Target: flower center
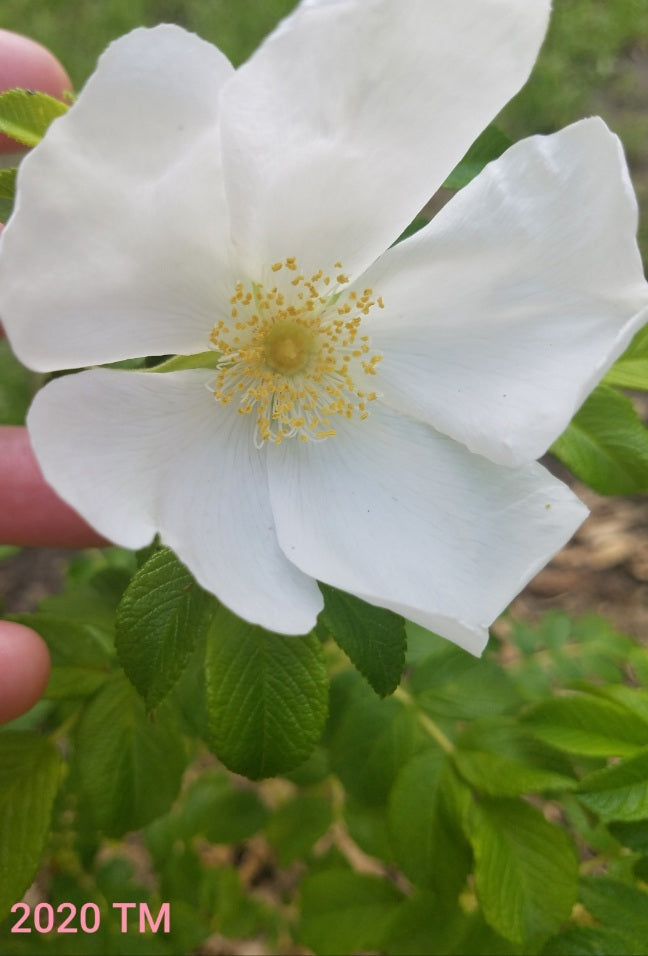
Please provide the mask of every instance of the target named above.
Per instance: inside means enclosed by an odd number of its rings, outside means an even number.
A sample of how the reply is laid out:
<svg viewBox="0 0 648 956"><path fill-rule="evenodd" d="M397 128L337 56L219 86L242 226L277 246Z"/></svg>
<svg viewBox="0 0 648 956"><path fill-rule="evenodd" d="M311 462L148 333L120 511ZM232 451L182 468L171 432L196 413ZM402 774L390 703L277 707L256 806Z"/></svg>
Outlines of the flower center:
<svg viewBox="0 0 648 956"><path fill-rule="evenodd" d="M304 368L312 355L317 348L317 344L310 330L297 322L286 319L277 323L267 334L264 341L265 360L268 367L280 373L287 375L293 375Z"/></svg>
<svg viewBox="0 0 648 956"><path fill-rule="evenodd" d="M335 436L335 416L365 420L368 416L367 404L378 397L371 387L381 355L371 353L368 336L360 333L362 324L373 307L384 307L381 297L375 298L370 288L361 292L345 289L350 279L339 271L333 280L321 270L309 278L299 273L295 258L289 258L272 266L274 273L284 270L282 283L267 289L261 283L237 283L231 299L231 316L216 323L210 335L210 346L221 353L217 368L217 377L212 387L215 398L225 406L236 400L238 414L252 414L256 416L255 443L260 448L266 440L278 444L286 438L298 436L302 441L319 440Z"/></svg>

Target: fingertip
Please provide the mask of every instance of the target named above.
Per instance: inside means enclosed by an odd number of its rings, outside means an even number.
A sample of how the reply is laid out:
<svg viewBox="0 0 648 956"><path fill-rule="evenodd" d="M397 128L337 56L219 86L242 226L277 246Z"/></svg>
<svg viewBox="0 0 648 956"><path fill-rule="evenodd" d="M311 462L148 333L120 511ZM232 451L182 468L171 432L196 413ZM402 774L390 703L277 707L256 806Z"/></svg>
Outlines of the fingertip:
<svg viewBox="0 0 648 956"><path fill-rule="evenodd" d="M107 542L81 518L75 511L62 501L45 480L33 452L27 431L24 427L12 426L0 426L0 488L2 492L2 506L0 510L0 542L22 546L48 546L77 548L106 546Z"/></svg>
<svg viewBox="0 0 648 956"><path fill-rule="evenodd" d="M0 621L0 722L7 722L25 713L39 700L45 689L49 678L51 663L47 646L39 634L27 626L14 622Z"/></svg>
<svg viewBox="0 0 648 956"><path fill-rule="evenodd" d="M39 90L57 98L72 90L71 80L65 69L55 56L47 48L30 38L4 29L0 29L0 89L5 90L17 87Z"/></svg>
<svg viewBox="0 0 648 956"><path fill-rule="evenodd" d="M53 54L43 46L30 38L4 29L0 29L0 92L18 87L36 90L60 99L72 89L71 81L65 69ZM18 150L16 142L0 134L0 153L14 153Z"/></svg>

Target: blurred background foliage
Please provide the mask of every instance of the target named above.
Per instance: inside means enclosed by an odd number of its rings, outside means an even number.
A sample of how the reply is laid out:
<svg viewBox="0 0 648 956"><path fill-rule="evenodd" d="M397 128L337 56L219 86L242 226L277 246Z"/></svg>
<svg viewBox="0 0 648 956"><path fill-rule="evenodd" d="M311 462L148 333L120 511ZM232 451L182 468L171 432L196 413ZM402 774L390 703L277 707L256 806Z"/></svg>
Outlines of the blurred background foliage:
<svg viewBox="0 0 648 956"><path fill-rule="evenodd" d="M536 132L549 132L586 115L600 114L621 137L627 152L642 210L641 242L645 261L648 257L648 5L644 0L554 0L554 12L548 37L530 82L506 109L499 122L514 139ZM245 60L277 21L296 5L296 0L63 0L54 4L41 0L0 0L0 26L30 35L52 49L65 64L77 91L92 71L99 55L109 41L139 25L174 22L194 31L220 47L236 66Z"/></svg>

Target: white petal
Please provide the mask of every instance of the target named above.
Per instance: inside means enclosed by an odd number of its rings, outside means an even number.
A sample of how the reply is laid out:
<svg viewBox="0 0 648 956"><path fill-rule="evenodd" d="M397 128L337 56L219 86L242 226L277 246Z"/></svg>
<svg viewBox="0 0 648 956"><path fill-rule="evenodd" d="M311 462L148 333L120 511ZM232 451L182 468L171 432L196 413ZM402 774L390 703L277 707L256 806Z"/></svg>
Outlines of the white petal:
<svg viewBox="0 0 648 956"><path fill-rule="evenodd" d="M203 370L165 374L125 372L99 369L55 379L38 394L27 417L30 435L43 472L56 491L102 534L121 545L134 548L147 544L157 530L199 581L241 617L281 633L305 633L311 629L322 604L316 584L285 559L277 544L269 502L264 455L254 447L250 424L217 403L206 386L212 374Z"/></svg>
<svg viewBox="0 0 648 956"><path fill-rule="evenodd" d="M445 636L474 653L480 653L487 639L487 627L527 582L570 537L586 516L586 509L564 485L535 463L516 470L495 465L429 428L379 406L364 424L343 426L335 437L318 443L285 442L268 456L271 500L280 544L288 558L307 574L397 612Z"/></svg>
<svg viewBox="0 0 648 956"><path fill-rule="evenodd" d="M385 308L372 321L372 347L385 355L376 382L386 402L423 420L495 461L513 464L538 458L564 429L586 396L648 318L648 291L635 238L637 218L636 204L619 142L599 119L590 119L548 137L534 137L511 148L447 204L428 228L387 252L360 280L384 298Z"/></svg>
<svg viewBox="0 0 648 956"><path fill-rule="evenodd" d="M231 286L227 271L229 250L228 227L219 151L218 96L234 69L216 48L177 27L167 25L152 30L138 29L110 46L70 112L53 124L41 144L24 160L19 173L17 209L2 237L0 261L0 314L17 354L25 364L40 370L83 366L150 354L191 353L205 350L219 304L228 300Z"/></svg>
<svg viewBox="0 0 648 956"><path fill-rule="evenodd" d="M223 91L222 108L224 163L233 234L253 276L268 263L293 255L305 270L330 269L339 258L347 272L357 274L390 245L430 197L486 125L526 80L544 35L550 7L548 0L400 0L322 0L301 4L240 70Z"/></svg>

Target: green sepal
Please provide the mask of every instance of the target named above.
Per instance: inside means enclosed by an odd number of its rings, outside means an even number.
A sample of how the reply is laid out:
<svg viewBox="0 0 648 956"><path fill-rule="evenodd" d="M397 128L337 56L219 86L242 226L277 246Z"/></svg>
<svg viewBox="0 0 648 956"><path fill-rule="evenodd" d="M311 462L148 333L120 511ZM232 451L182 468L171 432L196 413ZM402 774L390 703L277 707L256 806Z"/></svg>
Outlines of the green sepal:
<svg viewBox="0 0 648 956"><path fill-rule="evenodd" d="M322 734L328 710L328 679L320 642L315 635L287 636L272 633L238 618L221 605L213 617L208 638L205 664L211 748L229 769L253 779L271 776L296 768L311 754Z"/></svg>
<svg viewBox="0 0 648 956"><path fill-rule="evenodd" d="M500 129L494 125L489 125L472 145L465 156L455 168L443 184L446 189L458 189L462 188L478 175L486 165L504 153L512 144L510 138Z"/></svg>
<svg viewBox="0 0 648 956"><path fill-rule="evenodd" d="M147 369L145 371L160 373L189 370L199 368L209 368L216 369L219 353L213 350L209 350L204 352L191 355L179 355L173 356Z"/></svg>
<svg viewBox="0 0 648 956"><path fill-rule="evenodd" d="M597 492L608 495L634 494L648 489L648 430L643 424L630 400L609 385L600 385L591 393L566 430L553 445L551 451L581 479Z"/></svg>
<svg viewBox="0 0 648 956"><path fill-rule="evenodd" d="M46 739L31 733L10 731L0 732L0 923L9 912L10 907L20 899L35 875L48 834L53 803L61 778L61 762L58 752Z"/></svg>
<svg viewBox="0 0 648 956"><path fill-rule="evenodd" d="M67 112L69 107L63 102L44 93L25 89L13 89L0 94L0 132L24 146L32 147L38 144L52 121Z"/></svg>
<svg viewBox="0 0 648 956"><path fill-rule="evenodd" d="M380 697L391 694L398 686L404 666L407 641L404 618L391 611L373 606L354 596L320 583L320 588L324 598L324 608L321 614L321 620L331 635Z"/></svg>
<svg viewBox="0 0 648 956"><path fill-rule="evenodd" d="M205 633L216 604L215 599L201 588L190 573L171 551L165 548L155 552L137 571L123 595L116 614L116 647L119 660L126 674L143 698L149 710L161 702L181 675L198 640Z"/></svg>

